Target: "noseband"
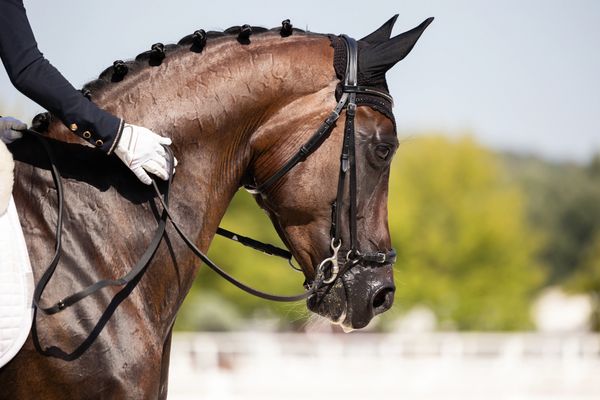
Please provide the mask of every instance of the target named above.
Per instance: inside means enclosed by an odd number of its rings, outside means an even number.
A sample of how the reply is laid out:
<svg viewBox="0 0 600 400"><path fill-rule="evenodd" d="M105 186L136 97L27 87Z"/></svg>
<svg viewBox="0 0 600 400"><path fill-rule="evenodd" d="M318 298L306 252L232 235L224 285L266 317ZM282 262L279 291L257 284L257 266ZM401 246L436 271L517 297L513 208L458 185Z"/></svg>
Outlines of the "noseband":
<svg viewBox="0 0 600 400"><path fill-rule="evenodd" d="M162 195L155 181L152 185L163 208L157 228L150 244L142 256L127 274L120 278L99 281L47 307L41 305L41 297L58 264L61 254L61 241L63 206L63 192L60 175L50 147L43 137L37 132L25 130L40 140L49 157L53 179L57 188L58 206L55 252L52 260L36 285L33 302L37 309L47 314L58 313L94 293L108 286L125 286L142 275L151 261L164 235L167 221L170 220L177 233L197 257L225 279L239 288L253 295L269 300L284 302L296 301L308 298L322 288L331 286L350 269L360 263L370 265L380 266L395 263L396 253L393 249L389 251L366 252L359 250L357 234L357 191L355 145L355 128L354 121L357 105L357 94L376 96L393 103L392 97L386 92L357 84L357 41L345 35L341 35L346 44L347 65L342 94L335 108L308 141L276 172L264 182L254 187L246 187L253 193L264 193L275 183L295 166L315 151L328 136L344 108L346 115L336 201L332 204L331 247L332 255L321 262L317 268L313 281L305 285L308 291L294 296L277 296L257 290L235 279L206 256L180 228L173 218L168 206L170 186L173 176L171 172ZM292 254L286 251L220 228L216 233L263 252L291 260ZM343 247L340 223L342 216L345 182L349 174L349 247ZM173 155L168 147L165 148L173 166Z"/></svg>
<svg viewBox="0 0 600 400"><path fill-rule="evenodd" d="M396 250L371 252L360 251L358 244L357 231L357 190L355 144L355 119L357 104L356 93L381 97L393 105L393 98L387 93L377 89L358 85L358 48L356 40L345 35L341 35L346 45L346 56L347 64L342 94L335 108L313 135L281 168L261 184L249 189L255 193L264 193L275 183L300 162L304 160L318 148L327 137L336 121L338 120L343 109L346 109L346 116L336 199L332 205L332 212L331 239L330 246L332 255L321 262L316 271L315 278L309 286L314 290L323 285L332 285L341 276L352 267L360 263L375 265L384 265L394 263L396 258ZM340 225L342 217L345 183L347 174L349 177L348 189L349 205L349 240L348 247L342 247L342 241Z"/></svg>

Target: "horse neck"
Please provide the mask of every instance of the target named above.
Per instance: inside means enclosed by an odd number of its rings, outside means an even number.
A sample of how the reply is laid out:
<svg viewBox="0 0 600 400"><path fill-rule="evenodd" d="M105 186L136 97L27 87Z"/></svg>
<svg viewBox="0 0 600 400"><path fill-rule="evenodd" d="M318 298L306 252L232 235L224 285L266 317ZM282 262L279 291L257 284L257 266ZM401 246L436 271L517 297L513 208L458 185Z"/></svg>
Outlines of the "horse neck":
<svg viewBox="0 0 600 400"><path fill-rule="evenodd" d="M287 104L329 85L334 78L332 62L333 51L327 37L320 35L300 35L284 38L274 32L251 37L252 45L242 45L230 37L209 41L202 53L193 53L183 46L167 56L160 67L144 67L132 77L128 77L120 84L109 84L94 100L101 106L131 123L144 126L173 139L173 149L180 163L177 170L178 178L196 186L196 193L204 193L203 205L208 200L213 208L224 212L228 201L220 208L211 199L231 199L255 155L251 143L253 135L267 124L270 118ZM214 230L216 221L206 228ZM218 220L223 213L217 212Z"/></svg>
<svg viewBox="0 0 600 400"><path fill-rule="evenodd" d="M258 132L266 130L273 116L281 114L281 110L288 104L326 88L331 88L335 75L332 64L333 50L327 37L314 35L301 35L284 39L274 33L252 37L252 45L244 46L232 39L211 41L200 55L182 48L167 56L160 67L147 67L119 84L111 84L98 94L93 94L96 103L131 123L147 127L173 139L172 148L179 162L172 192L172 204L176 217L202 250L206 250L230 201L257 155L253 142ZM165 267L160 275L155 268L149 279L150 290L168 286L179 288L177 296L165 296L170 299L160 303L164 308L157 313L162 319L169 314L173 318L191 285L199 263L192 261L190 252L181 247L174 250L187 256L177 256L178 271Z"/></svg>

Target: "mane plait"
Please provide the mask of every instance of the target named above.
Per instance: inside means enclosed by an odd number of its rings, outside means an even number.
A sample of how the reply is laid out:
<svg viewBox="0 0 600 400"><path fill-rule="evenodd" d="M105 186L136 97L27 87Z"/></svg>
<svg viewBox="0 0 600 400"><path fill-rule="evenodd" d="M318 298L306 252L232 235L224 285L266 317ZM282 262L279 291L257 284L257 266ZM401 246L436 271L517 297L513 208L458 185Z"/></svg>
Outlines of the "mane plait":
<svg viewBox="0 0 600 400"><path fill-rule="evenodd" d="M141 53L133 60L124 61L120 60L115 61L112 66L105 69L96 80L90 82L84 85L83 89L87 95L89 99L93 93L112 83L120 82L148 65L153 66L159 66L169 54L178 49L187 47L191 52L201 53L204 48L208 45L208 41L226 37L236 37L238 43L245 45L250 44L252 36L269 32L277 32L283 37L287 37L295 33L305 33L305 31L293 27L289 19L283 20L281 26L270 29L247 25L233 26L223 31L205 31L200 29L191 34L184 37L176 44L168 44L156 43L152 45L150 50Z"/></svg>
<svg viewBox="0 0 600 400"><path fill-rule="evenodd" d="M181 39L178 43L179 46L184 46L191 45L190 50L191 51L198 53L202 52L207 42L208 36L207 32L202 29L198 29L192 34L188 35Z"/></svg>
<svg viewBox="0 0 600 400"><path fill-rule="evenodd" d="M141 63L147 63L151 66L157 66L161 64L167 54L171 52L177 48L177 45L173 44L164 45L161 43L156 43L152 45L150 50L144 52L137 55L134 62Z"/></svg>

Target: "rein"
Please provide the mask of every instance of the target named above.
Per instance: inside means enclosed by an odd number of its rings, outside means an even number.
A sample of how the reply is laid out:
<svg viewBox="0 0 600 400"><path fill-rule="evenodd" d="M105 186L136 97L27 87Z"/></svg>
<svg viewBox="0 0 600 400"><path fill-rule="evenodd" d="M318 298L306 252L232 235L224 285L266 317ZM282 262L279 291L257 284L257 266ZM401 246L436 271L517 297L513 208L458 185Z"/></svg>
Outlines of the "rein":
<svg viewBox="0 0 600 400"><path fill-rule="evenodd" d="M296 296L285 296L273 295L253 288L239 281L221 268L208 258L179 227L173 218L168 208L170 189L173 177L173 170L171 170L164 189L163 195L155 181L152 182L153 188L163 208L158 225L151 241L146 250L138 261L127 274L117 279L112 279L101 280L65 298L58 301L52 306L45 307L41 305L41 298L46 286L55 272L62 253L62 228L64 211L64 192L60 173L57 168L53 152L45 138L37 132L28 129L21 132L32 135L39 140L46 152L50 162L51 172L57 193L58 205L58 214L56 230L55 252L51 261L35 287L33 298L33 303L37 309L49 315L55 314L75 304L96 292L108 286L124 286L144 273L156 252L165 233L167 220L170 220L178 234L195 255L222 277L239 288L251 294L264 299L282 302L293 302L305 299L312 294L314 290L310 290ZM286 250L248 238L219 227L218 234L270 255L277 256L291 260L292 255ZM172 166L174 158L171 150L165 146Z"/></svg>
<svg viewBox="0 0 600 400"><path fill-rule="evenodd" d="M307 142L275 173L260 185L246 188L255 193L263 193L299 163L313 153L328 136L344 108L346 109L346 117L336 200L332 205L331 247L332 255L321 262L318 267L313 281L306 284L307 290L301 294L290 296L273 295L253 288L241 282L226 272L207 257L180 228L174 219L169 209L169 196L173 175L172 169L162 192L154 180L152 184L157 197L163 208L155 232L149 245L139 260L127 274L117 279L99 281L63 299L48 307L41 306L41 297L57 266L61 255L62 227L64 203L63 189L60 175L51 149L44 137L35 131L23 130L38 139L46 151L51 165L51 172L57 192L58 204L58 216L56 230L56 240L54 256L36 286L33 298L34 306L46 314L55 314L73 305L92 294L108 286L125 286L144 273L156 252L165 233L167 222L170 221L176 231L193 253L215 272L234 285L252 295L269 300L283 302L293 302L305 299L318 292L321 288L331 286L350 269L362 262L377 266L393 263L396 257L396 251L361 252L358 246L357 229L357 191L354 120L357 106L356 95L362 93L381 97L392 103L392 98L388 93L375 89L357 85L357 41L342 34L346 46L347 62L346 74L342 94L335 108ZM265 253L287 259L291 266L296 269L291 262L292 255L289 251L245 237L218 227L218 234ZM342 213L346 175L349 175L349 248L340 253L342 246L340 224ZM170 149L165 147L172 166L174 157ZM340 268L340 257L343 263Z"/></svg>

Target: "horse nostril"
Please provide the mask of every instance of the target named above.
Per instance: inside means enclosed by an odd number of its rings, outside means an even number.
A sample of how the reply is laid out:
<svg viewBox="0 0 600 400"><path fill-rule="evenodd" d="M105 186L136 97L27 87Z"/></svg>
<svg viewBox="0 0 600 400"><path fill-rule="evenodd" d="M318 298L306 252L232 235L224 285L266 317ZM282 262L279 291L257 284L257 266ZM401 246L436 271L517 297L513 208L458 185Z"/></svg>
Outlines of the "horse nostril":
<svg viewBox="0 0 600 400"><path fill-rule="evenodd" d="M374 315L380 314L384 312L390 308L393 302L395 290L394 286L390 287L384 287L377 291L374 296L372 302L373 311Z"/></svg>

